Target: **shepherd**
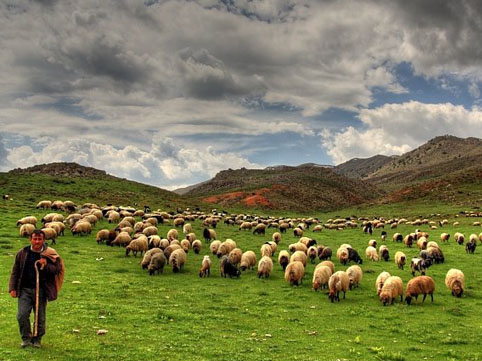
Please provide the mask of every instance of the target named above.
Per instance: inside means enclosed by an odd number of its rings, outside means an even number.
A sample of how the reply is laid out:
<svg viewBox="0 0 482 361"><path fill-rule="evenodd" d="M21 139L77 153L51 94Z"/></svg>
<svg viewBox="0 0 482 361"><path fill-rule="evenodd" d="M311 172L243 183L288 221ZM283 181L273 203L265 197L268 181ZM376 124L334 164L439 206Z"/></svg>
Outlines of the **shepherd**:
<svg viewBox="0 0 482 361"><path fill-rule="evenodd" d="M38 348L41 348L41 339L44 335L46 330L46 311L47 301L55 301L62 285L65 271L64 264L58 253L45 242L45 233L40 230L35 230L30 237L30 245L23 248L17 253L10 277L9 286L9 290L11 297L18 298L18 309L17 318L19 325L19 329L22 339L21 347L24 348L31 345ZM33 333L30 323L30 314L34 309L34 320Z"/></svg>

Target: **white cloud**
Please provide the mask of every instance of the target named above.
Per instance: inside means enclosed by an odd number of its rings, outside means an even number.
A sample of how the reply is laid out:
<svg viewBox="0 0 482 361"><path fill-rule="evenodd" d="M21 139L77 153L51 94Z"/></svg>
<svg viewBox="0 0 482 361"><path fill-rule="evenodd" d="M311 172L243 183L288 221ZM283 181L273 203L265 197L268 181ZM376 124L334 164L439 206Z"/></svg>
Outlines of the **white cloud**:
<svg viewBox="0 0 482 361"><path fill-rule="evenodd" d="M368 157L378 154L389 155L402 154L422 144L435 136L449 134L461 137L482 137L482 109L475 107L469 110L449 103L443 104L428 104L413 101L402 104L387 104L378 108L362 110L359 116L364 126L361 130L349 127L339 132L330 132L326 131L321 134L322 144L337 165L352 158L361 158Z"/></svg>

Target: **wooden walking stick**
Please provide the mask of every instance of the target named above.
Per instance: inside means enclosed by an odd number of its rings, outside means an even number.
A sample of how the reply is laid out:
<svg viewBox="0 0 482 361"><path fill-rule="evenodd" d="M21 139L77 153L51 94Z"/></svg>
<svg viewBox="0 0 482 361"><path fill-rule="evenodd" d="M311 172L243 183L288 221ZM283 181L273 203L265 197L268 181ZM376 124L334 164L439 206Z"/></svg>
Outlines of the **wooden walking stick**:
<svg viewBox="0 0 482 361"><path fill-rule="evenodd" d="M39 302L39 270L37 266L40 260L38 260L34 263L34 267L36 272L36 286L35 303L34 324L34 332L33 337L37 337L38 335L38 322Z"/></svg>

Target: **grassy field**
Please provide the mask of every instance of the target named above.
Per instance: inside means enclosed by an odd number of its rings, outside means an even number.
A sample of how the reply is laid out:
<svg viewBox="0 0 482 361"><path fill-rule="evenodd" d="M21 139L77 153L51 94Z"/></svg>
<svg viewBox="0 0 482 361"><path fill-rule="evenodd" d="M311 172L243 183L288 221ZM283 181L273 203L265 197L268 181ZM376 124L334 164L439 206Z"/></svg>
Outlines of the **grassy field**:
<svg viewBox="0 0 482 361"><path fill-rule="evenodd" d="M383 307L377 299L374 285L377 275L384 270L401 277L405 284L411 277L409 270L399 271L393 261L393 254L402 249L410 258L418 254L417 248L408 249L400 244L392 243L390 229L387 243L391 256L390 262L363 262L364 277L360 287L347 293L346 299L331 304L325 292L314 292L310 286L314 265L309 264L302 286L292 287L285 282L276 255L274 271L269 279L261 280L256 277L256 271L245 271L239 279L220 278L217 259L213 256L212 277L200 280L198 272L203 255L209 252L206 242L200 256L190 252L184 272L174 275L169 267L159 276L149 276L139 265L140 258L125 257L124 249L95 244L95 230L110 227L105 221L99 222L91 236L73 238L70 234L59 238L55 247L64 259L67 269L64 287L58 300L48 305L47 330L42 349L21 349L16 318L16 301L8 296L8 280L15 253L29 241L19 238L15 223L18 218L27 215L43 216L47 212L35 210L36 200L22 199L0 203L0 279L2 321L0 325L0 360L222 360L413 360L417 359L450 360L482 360L478 338L482 325L482 316L478 313L482 305L482 275L481 248L473 255L465 254L465 247L456 245L453 240L442 246L447 263L431 267L427 272L436 282L435 302L408 306L397 302L392 306ZM340 231L306 232L308 236L336 251L337 245L348 242L363 255L369 239L379 239L380 230L371 237L358 229ZM270 238L275 229L269 229L266 236L255 236L236 227L219 224L217 230L218 239L233 238L243 251L254 250L258 256L261 244ZM461 299L452 297L444 284L445 273L451 268L460 268L466 275L466 292ZM429 231L431 239L438 240L441 232L480 233L482 228L471 225L477 218L459 217L460 226ZM397 213L390 205L366 210L355 209L335 213L339 215L364 214ZM286 248L297 239L290 232L283 235L277 251ZM449 207L442 209L452 223L455 219L455 209ZM396 231L404 234L414 231L414 226L400 226ZM197 220L193 224L199 239L203 228ZM158 232L164 236L171 226L161 225ZM425 207L423 213L439 213L438 208ZM101 336L95 335L98 329L108 329L108 334ZM312 214L325 220L334 214ZM332 258L338 271L347 269ZM400 207L398 215L405 216L404 207Z"/></svg>

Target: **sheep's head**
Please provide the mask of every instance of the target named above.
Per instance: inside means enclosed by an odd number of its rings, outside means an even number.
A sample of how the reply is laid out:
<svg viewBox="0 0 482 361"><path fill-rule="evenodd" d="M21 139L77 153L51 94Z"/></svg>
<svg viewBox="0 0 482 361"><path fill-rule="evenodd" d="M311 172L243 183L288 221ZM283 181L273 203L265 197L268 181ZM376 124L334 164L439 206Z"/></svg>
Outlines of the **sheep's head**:
<svg viewBox="0 0 482 361"><path fill-rule="evenodd" d="M405 301L407 304L408 305L412 304L411 303L412 298L411 295L407 295L405 299Z"/></svg>
<svg viewBox="0 0 482 361"><path fill-rule="evenodd" d="M463 292L462 283L458 280L454 282L452 294L457 297L460 298L462 296Z"/></svg>

